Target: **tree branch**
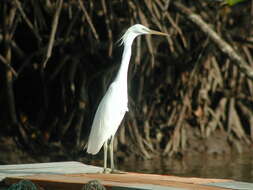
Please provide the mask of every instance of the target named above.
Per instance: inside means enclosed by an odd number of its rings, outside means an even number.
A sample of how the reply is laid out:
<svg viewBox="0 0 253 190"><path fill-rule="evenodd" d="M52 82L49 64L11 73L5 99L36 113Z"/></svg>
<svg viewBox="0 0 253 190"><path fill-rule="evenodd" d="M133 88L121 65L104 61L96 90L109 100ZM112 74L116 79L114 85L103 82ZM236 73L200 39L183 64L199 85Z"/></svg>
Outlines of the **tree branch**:
<svg viewBox="0 0 253 190"><path fill-rule="evenodd" d="M231 46L230 44L229 44L225 41L213 30L211 26L204 21L200 16L194 13L188 8L186 7L182 4L174 0L173 4L175 8L177 8L180 13L185 15L188 19L201 29L204 33L208 35L219 48L222 52L228 56L232 61L246 76L252 80L253 80L253 70L244 59L244 58L239 55Z"/></svg>
<svg viewBox="0 0 253 190"><path fill-rule="evenodd" d="M58 26L60 14L61 12L63 1L64 0L58 0L57 2L58 8L57 6L56 10L52 24L52 28L49 41L48 46L47 53L43 63L43 67L45 68L48 61L51 56L54 43L55 39L56 31Z"/></svg>

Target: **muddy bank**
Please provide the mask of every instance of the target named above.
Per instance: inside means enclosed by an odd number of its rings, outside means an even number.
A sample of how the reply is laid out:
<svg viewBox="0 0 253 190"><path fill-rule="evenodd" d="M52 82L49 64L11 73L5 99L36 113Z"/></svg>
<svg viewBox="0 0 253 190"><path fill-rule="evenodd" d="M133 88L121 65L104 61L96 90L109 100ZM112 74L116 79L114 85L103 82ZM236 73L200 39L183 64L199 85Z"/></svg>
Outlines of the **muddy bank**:
<svg viewBox="0 0 253 190"><path fill-rule="evenodd" d="M0 137L0 164L16 164L21 163L44 162L74 160L92 164L98 162L103 159L102 149L99 154L95 156L88 155L82 148L78 148L72 147L58 143L38 144L38 141L30 141L30 146L24 146L16 142L14 138L8 137ZM224 158L224 160L227 158L238 156L241 154L252 154L252 144L246 144L245 142L241 141L232 142L226 137L226 133L221 131L216 130L212 135L206 138L200 138L192 129L190 134L188 134L189 138L188 137L187 145L185 149L169 157L169 156L164 157L164 156L158 154L154 160L158 158L161 159L163 157L164 161L179 160L190 160L188 161L194 160L194 157L203 157L204 154L207 157L216 158ZM129 149L125 148L125 151L121 150L119 145L117 152L116 150L117 161L119 165L130 162L130 163L134 160L143 160L143 158L137 157L136 158L136 154L132 154Z"/></svg>

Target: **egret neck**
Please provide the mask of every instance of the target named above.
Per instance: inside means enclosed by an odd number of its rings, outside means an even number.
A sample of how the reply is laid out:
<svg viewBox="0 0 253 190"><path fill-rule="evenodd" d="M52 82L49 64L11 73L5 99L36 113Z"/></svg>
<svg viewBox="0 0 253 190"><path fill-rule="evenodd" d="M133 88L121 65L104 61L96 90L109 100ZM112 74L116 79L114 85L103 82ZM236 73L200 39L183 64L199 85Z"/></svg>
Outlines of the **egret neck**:
<svg viewBox="0 0 253 190"><path fill-rule="evenodd" d="M127 80L128 70L131 54L131 44L125 44L124 48L123 53L121 64L119 70L115 79L115 82L119 82L124 84L123 86L127 87Z"/></svg>

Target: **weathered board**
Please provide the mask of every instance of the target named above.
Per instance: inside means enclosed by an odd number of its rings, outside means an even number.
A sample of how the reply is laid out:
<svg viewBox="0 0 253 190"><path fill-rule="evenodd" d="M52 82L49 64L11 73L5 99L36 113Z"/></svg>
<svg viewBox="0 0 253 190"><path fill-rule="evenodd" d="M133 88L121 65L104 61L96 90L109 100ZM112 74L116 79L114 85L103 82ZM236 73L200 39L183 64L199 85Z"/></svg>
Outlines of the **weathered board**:
<svg viewBox="0 0 253 190"><path fill-rule="evenodd" d="M110 174L101 174L102 168L83 164L79 162L58 162L54 163L27 164L17 165L4 165L0 166L0 181L2 180L8 185L15 183L22 179L30 180L39 185L47 189L56 190L73 189L77 190L81 189L83 185L90 181L95 179L101 182L106 188L115 190L136 189L142 190L146 189L169 190L191 190L195 189L200 190L208 190L249 189L253 189L253 184L223 179L209 179L199 178L179 177L167 175L144 174L138 173Z"/></svg>
<svg viewBox="0 0 253 190"><path fill-rule="evenodd" d="M103 169L99 167L88 165L78 162L68 161L70 162L60 162L42 163L28 164L8 165L0 165L0 181L4 178L14 176L21 176L39 174L61 174L92 173L97 173L103 171Z"/></svg>

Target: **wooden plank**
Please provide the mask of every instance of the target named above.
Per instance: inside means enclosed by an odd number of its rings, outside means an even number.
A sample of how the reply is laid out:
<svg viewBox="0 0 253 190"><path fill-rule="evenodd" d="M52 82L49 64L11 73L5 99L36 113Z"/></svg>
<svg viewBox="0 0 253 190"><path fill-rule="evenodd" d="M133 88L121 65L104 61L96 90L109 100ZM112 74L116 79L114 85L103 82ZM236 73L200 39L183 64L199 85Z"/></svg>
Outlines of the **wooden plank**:
<svg viewBox="0 0 253 190"><path fill-rule="evenodd" d="M2 170L3 171L10 170L15 171L19 171L23 170L27 172L31 172L35 171L42 172L48 172L61 173L59 174L66 173L74 173L78 171L79 172L84 173L82 172L89 173L94 173L101 172L102 170L102 168L100 167L83 164L84 163L73 161L68 161L66 162L60 162L40 163L27 164L9 165L0 165L0 174Z"/></svg>
<svg viewBox="0 0 253 190"><path fill-rule="evenodd" d="M148 187L157 186L170 188L185 189L192 190L196 189L209 190L227 190L227 188L223 188L203 185L201 184L207 180L201 180L201 182L197 182L198 178L183 178L170 176L166 176L154 175L150 176L147 174L127 173L125 174L77 174L55 175L49 175L45 174L29 176L19 177L9 177L4 180L5 183L9 185L17 182L22 179L30 180L43 187L56 190L65 189L80 189L86 183L90 181L95 179L100 181L103 185L110 188L115 187L130 187L142 189L147 189ZM216 181L215 179L209 179L206 181ZM221 181L223 180L216 180Z"/></svg>
<svg viewBox="0 0 253 190"><path fill-rule="evenodd" d="M8 165L0 165L0 181L7 177L14 176L22 176L38 174L61 174L82 173L96 173L101 172L104 170L100 167L93 166L89 165L86 165L80 162L70 161L68 162L60 162L42 163L28 164Z"/></svg>
<svg viewBox="0 0 253 190"><path fill-rule="evenodd" d="M89 181L96 179L100 181L104 185L110 189L116 189L114 188L123 189L156 189L162 190L166 189L175 190L184 190L186 189L191 190L195 189L212 190L222 190L227 188L218 187L214 186L208 186L205 184L210 184L217 183L215 184L233 182L232 180L214 179L207 179L183 177L179 177L166 175L144 174L136 173L112 174L101 174L102 168L94 166L86 165L79 162L57 162L55 163L24 164L20 165L10 165L0 166L0 180L4 178L4 182L9 185L17 182L22 179L30 180L41 186L46 188L55 190L59 189L81 189L82 186Z"/></svg>
<svg viewBox="0 0 253 190"><path fill-rule="evenodd" d="M253 190L253 184L251 183L246 182L234 181L230 181L226 182L222 182L212 183L208 185L221 187L234 189L239 190Z"/></svg>

